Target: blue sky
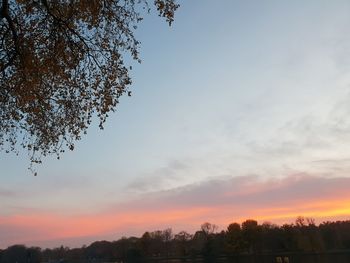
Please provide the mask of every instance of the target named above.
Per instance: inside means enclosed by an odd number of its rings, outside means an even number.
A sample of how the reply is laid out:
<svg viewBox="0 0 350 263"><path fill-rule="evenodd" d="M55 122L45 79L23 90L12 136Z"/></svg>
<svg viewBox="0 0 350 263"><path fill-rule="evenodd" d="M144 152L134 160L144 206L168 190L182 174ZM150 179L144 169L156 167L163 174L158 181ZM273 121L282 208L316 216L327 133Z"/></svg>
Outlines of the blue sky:
<svg viewBox="0 0 350 263"><path fill-rule="evenodd" d="M37 245L35 238L24 236L16 228L10 233L3 230L8 226L4 219L19 215L54 214L66 217L104 213L113 207L131 203L149 198L160 205L163 194L181 189L195 189L188 199L197 200L210 182L231 182L243 178L258 188L266 182L279 182L276 187L297 181L301 183L318 178L318 182L332 180L343 183L347 179L350 165L349 153L350 109L349 103L350 65L350 41L349 37L350 5L349 1L276 1L191 0L182 2L174 24L170 27L153 13L145 17L136 33L141 42L141 64L134 65L132 90L134 96L122 98L116 113L110 116L103 132L94 124L72 152L65 153L58 162L55 158L45 158L43 164L37 167L39 176L33 177L27 169L28 160L24 152L18 156L0 153L0 233L7 233L3 246L19 241ZM120 226L114 233L137 234L151 226L146 224L138 229ZM99 236L106 238L118 238L102 233L86 234L84 242ZM192 226L179 219L173 224L192 230ZM225 223L228 218L239 221L238 215L225 215L220 222ZM82 238L71 235L72 245L80 245ZM342 211L331 218L347 217L350 213ZM342 192L338 199L348 202L349 196ZM340 186L333 182L330 195ZM319 217L317 213L310 207L310 216ZM307 183L304 191L315 191ZM246 216L255 216L254 207ZM287 216L275 220L292 220ZM321 192L319 199L328 199ZM39 244L49 244L42 238ZM231 202L240 203L238 197ZM218 183L218 189L222 189L222 183ZM60 242L50 241L54 246ZM266 200L272 198L266 193ZM209 191L215 193L215 187Z"/></svg>

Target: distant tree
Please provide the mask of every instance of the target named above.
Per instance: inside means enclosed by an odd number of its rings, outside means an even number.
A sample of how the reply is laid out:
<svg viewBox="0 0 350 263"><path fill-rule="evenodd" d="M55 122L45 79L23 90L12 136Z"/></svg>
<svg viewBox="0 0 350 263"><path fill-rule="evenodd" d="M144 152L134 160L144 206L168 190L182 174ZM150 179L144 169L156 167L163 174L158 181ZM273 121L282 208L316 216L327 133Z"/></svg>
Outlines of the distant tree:
<svg viewBox="0 0 350 263"><path fill-rule="evenodd" d="M305 226L307 225L306 218L302 216L298 216L295 221L296 226L301 227Z"/></svg>
<svg viewBox="0 0 350 263"><path fill-rule="evenodd" d="M304 217L302 216L298 216L295 221L296 226L301 227L315 225L315 220L314 218Z"/></svg>
<svg viewBox="0 0 350 263"><path fill-rule="evenodd" d="M85 248L72 248L74 249L70 249L67 254L67 260L68 262L72 262L76 263L83 262L86 260L84 253L83 253ZM44 262L46 261L42 261L40 262Z"/></svg>
<svg viewBox="0 0 350 263"><path fill-rule="evenodd" d="M242 233L240 224L236 223L232 223L227 227L226 236L226 250L229 254L233 253L237 253L241 251L242 247Z"/></svg>
<svg viewBox="0 0 350 263"><path fill-rule="evenodd" d="M140 244L141 250L144 256L150 256L151 237L150 233L149 232L145 232L140 239Z"/></svg>
<svg viewBox="0 0 350 263"><path fill-rule="evenodd" d="M190 234L185 231L182 231L180 232L174 236L174 240L176 241L178 255L182 256L186 256L189 254L190 246L189 242L190 242L193 237L194 236Z"/></svg>
<svg viewBox="0 0 350 263"><path fill-rule="evenodd" d="M106 241L96 241L89 245L86 249L86 254L89 259L97 259L102 260L109 261L113 260L114 255L113 253L114 249L114 245L112 242Z"/></svg>
<svg viewBox="0 0 350 263"><path fill-rule="evenodd" d="M192 235L185 231L180 231L179 233L174 236L174 239L178 241L182 241L180 242L186 241L186 242L191 240L193 236L194 235Z"/></svg>
<svg viewBox="0 0 350 263"><path fill-rule="evenodd" d="M261 226L261 246L262 250L267 251L276 251L285 249L283 239L284 238L283 234L283 230L278 226L274 224L272 224L268 222L264 222Z"/></svg>
<svg viewBox="0 0 350 263"><path fill-rule="evenodd" d="M315 220L312 218L310 218L299 216L296 220L295 235L297 243L297 247L299 250L306 251L323 251L325 246L324 240L323 240L319 230L316 226L315 224Z"/></svg>
<svg viewBox="0 0 350 263"><path fill-rule="evenodd" d="M285 224L280 227L280 228L282 231L283 245L286 250L291 251L297 250L297 241L295 237L296 235L296 227L292 224Z"/></svg>
<svg viewBox="0 0 350 263"><path fill-rule="evenodd" d="M207 222L206 222L201 225L201 232L204 239L202 244L201 253L203 256L204 262L215 262L215 257L217 256L217 252L218 250L216 246L215 238L215 234L218 230L218 226L214 224Z"/></svg>
<svg viewBox="0 0 350 263"><path fill-rule="evenodd" d="M14 245L9 247L2 253L1 263L15 263L13 262L20 263L26 263L28 262L28 258L29 256L27 252L27 248L23 245Z"/></svg>
<svg viewBox="0 0 350 263"><path fill-rule="evenodd" d="M325 222L321 224L320 223L319 229L326 246L327 249L333 249L340 248L342 247L342 243L341 230L338 225L333 222Z"/></svg>
<svg viewBox="0 0 350 263"><path fill-rule="evenodd" d="M150 251L151 249L151 255L154 256L159 256L162 254L163 250L164 241L163 232L162 230L155 230L157 231L150 232L151 240L151 246Z"/></svg>
<svg viewBox="0 0 350 263"><path fill-rule="evenodd" d="M32 247L27 249L27 262L30 263L40 263L42 262L41 249L40 247Z"/></svg>
<svg viewBox="0 0 350 263"><path fill-rule="evenodd" d="M134 30L142 19L142 10L150 10L149 0L77 0L73 1L57 0L1 0L0 13L0 148L6 152L17 151L18 144L27 149L32 163L41 163L41 157L50 154L59 154L67 148L73 150L75 141L80 139L82 134L86 132L94 116L97 115L101 130L109 113L115 110L121 96L126 93L130 95L129 87L131 83L129 72L130 68L125 64L125 55L129 54L135 60L139 61L139 42L134 35ZM153 2L160 16L164 17L170 25L173 21L175 12L179 5L173 0L154 0Z"/></svg>
<svg viewBox="0 0 350 263"><path fill-rule="evenodd" d="M116 256L118 259L119 260L124 261L127 256L127 252L130 247L130 243L128 239L129 238L123 237L115 242L114 241L113 247L117 253Z"/></svg>
<svg viewBox="0 0 350 263"><path fill-rule="evenodd" d="M207 237L205 233L201 230L202 231L196 231L193 237L192 242L192 252L194 253L198 253L202 251L205 244L207 240Z"/></svg>
<svg viewBox="0 0 350 263"><path fill-rule="evenodd" d="M224 250L225 242L225 231L221 231L220 233L214 233L209 236L206 241L204 247L202 251L204 262L209 263L216 263L218 260L219 255L226 251Z"/></svg>
<svg viewBox="0 0 350 263"><path fill-rule="evenodd" d="M176 257L183 262L217 262L220 257L226 257L228 262L258 262L262 260L268 262L264 257L260 258L256 252L264 252L268 254L292 254L292 262L317 262L330 259L323 258L322 254L332 257L338 253L342 255L339 262L348 262L348 251L350 243L350 221L325 222L318 226L313 224L300 226L295 224L286 224L281 227L270 223L259 225L257 221L249 219L240 224L234 222L228 226L226 231L216 232L215 228L211 227L207 229L215 229L207 234L201 229L193 235L183 231L173 236L170 229L160 230L144 233L141 238L133 237L123 237L116 241L97 241L87 246L71 249L63 246L56 248L43 250L34 247L28 248L22 245L16 245L0 251L0 263L7 263L72 262L76 263L93 262L159 262L170 261L174 259L165 259L169 251L172 258ZM284 256L279 259L284 262L288 262ZM206 226L212 226L209 222ZM272 262L276 262L275 256ZM167 247L167 243L172 246ZM247 255L248 251L252 255Z"/></svg>
<svg viewBox="0 0 350 263"><path fill-rule="evenodd" d="M201 229L206 236L209 236L213 234L218 230L218 226L214 224L208 223L210 222L206 222L201 225Z"/></svg>
<svg viewBox="0 0 350 263"><path fill-rule="evenodd" d="M246 247L249 252L255 252L257 248L257 246L260 236L261 233L260 228L257 221L256 220L248 219L242 223L242 236L244 240L245 244Z"/></svg>
<svg viewBox="0 0 350 263"><path fill-rule="evenodd" d="M163 240L165 248L165 256L167 257L169 256L170 246L171 240L173 239L173 235L172 230L171 228L166 228L168 229L163 230L162 237L163 235Z"/></svg>

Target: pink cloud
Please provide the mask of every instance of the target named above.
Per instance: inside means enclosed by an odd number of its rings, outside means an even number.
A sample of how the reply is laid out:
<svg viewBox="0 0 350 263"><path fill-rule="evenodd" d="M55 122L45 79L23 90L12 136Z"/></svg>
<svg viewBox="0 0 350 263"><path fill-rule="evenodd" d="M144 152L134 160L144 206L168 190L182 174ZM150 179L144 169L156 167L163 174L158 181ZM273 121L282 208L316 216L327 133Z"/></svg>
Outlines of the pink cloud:
<svg viewBox="0 0 350 263"><path fill-rule="evenodd" d="M300 174L278 179L262 180L257 176L235 177L224 180L214 180L177 189L144 195L138 199L127 203L111 205L103 211L93 212L88 214L66 215L33 211L20 215L0 216L0 235L2 239L0 246L4 247L16 243L48 245L60 245L59 241L55 244L54 240L68 240L72 245L79 246L88 241L93 241L97 238L117 239L123 235L141 235L144 231L172 227L175 231L186 230L192 232L198 229L200 224L206 221L218 224L223 228L233 221L239 222L249 218L254 218L260 221L270 221L276 223L292 223L298 215L302 215L315 218L319 222L325 220L348 219L350 215L350 194L347 188L350 184L350 178L332 178L312 176L305 174Z"/></svg>

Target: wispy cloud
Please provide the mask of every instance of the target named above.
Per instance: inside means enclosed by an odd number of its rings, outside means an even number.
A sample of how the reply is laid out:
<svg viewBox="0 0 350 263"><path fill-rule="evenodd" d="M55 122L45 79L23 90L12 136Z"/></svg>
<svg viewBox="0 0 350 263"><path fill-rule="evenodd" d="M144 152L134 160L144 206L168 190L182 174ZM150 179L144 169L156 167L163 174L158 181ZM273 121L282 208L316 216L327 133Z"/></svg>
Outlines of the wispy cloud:
<svg viewBox="0 0 350 263"><path fill-rule="evenodd" d="M131 191L142 192L153 191L161 189L167 188L167 185L171 185L174 181L181 180L185 176L184 173L189 167L188 163L178 160L174 160L169 162L166 166L159 168L143 176L142 176L128 184L127 189Z"/></svg>
<svg viewBox="0 0 350 263"><path fill-rule="evenodd" d="M0 187L0 197L5 198L10 198L16 195L14 191L12 191L5 189L1 189Z"/></svg>

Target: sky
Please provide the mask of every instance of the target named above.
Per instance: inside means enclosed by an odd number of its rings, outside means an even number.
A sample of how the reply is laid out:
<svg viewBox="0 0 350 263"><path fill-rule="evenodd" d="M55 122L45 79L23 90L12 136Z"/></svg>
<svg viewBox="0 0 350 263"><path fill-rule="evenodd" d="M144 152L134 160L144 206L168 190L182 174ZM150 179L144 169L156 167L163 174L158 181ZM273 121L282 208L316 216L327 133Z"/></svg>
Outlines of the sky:
<svg viewBox="0 0 350 263"><path fill-rule="evenodd" d="M328 220L350 220L350 88L350 1L296 0L291 1L265 0L192 0L179 2L181 6L171 27L154 13L147 15L135 33L141 43L141 63L133 66L132 97L122 98L117 111L110 116L103 131L93 124L84 138L76 144L75 151L64 153L59 161L50 156L37 168L38 176L34 177L28 170L29 161L25 152L18 155L0 153L0 249L15 244L46 247L68 246L79 247L97 240L116 240L123 236L141 236L144 232L171 227L176 232L183 230L193 233L204 222L215 223L222 231L230 223L252 218L261 223L266 221L278 224L293 223L297 216L313 217L318 223Z"/></svg>

